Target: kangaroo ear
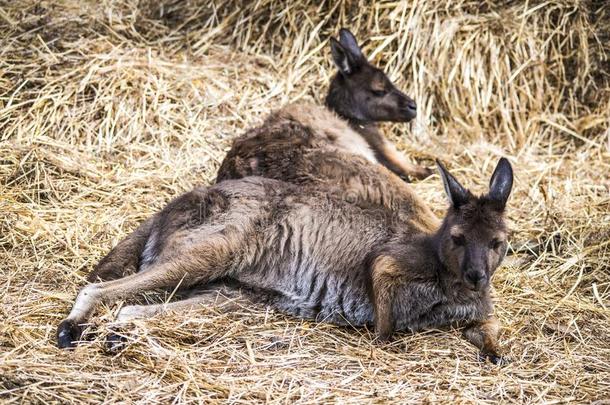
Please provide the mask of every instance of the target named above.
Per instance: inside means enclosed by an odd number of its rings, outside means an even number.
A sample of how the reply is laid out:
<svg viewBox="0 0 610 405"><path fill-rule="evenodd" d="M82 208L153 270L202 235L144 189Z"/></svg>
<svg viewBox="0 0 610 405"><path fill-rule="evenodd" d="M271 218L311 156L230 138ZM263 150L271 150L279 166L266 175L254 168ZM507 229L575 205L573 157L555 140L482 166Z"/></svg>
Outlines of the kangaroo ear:
<svg viewBox="0 0 610 405"><path fill-rule="evenodd" d="M355 66L349 56L347 51L336 39L331 37L330 40L332 57L335 64L339 70L343 75L350 75L354 70Z"/></svg>
<svg viewBox="0 0 610 405"><path fill-rule="evenodd" d="M452 206L457 209L468 201L470 193L458 182L453 175L451 175L439 160L435 160L444 185L445 191L447 195Z"/></svg>
<svg viewBox="0 0 610 405"><path fill-rule="evenodd" d="M501 211L505 208L509 196L511 192L513 181L513 171L510 162L505 158L501 158L496 167L490 181L490 188L488 197L499 204Z"/></svg>
<svg viewBox="0 0 610 405"><path fill-rule="evenodd" d="M339 33L340 43L349 54L353 61L361 61L365 59L361 49L357 42L355 37L348 29L342 28Z"/></svg>

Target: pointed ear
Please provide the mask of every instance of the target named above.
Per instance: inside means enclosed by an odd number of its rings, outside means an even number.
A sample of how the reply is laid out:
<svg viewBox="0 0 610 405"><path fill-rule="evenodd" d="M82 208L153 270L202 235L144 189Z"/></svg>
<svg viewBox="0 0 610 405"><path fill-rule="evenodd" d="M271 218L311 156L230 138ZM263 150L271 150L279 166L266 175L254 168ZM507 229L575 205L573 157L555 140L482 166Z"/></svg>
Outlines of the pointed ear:
<svg viewBox="0 0 610 405"><path fill-rule="evenodd" d="M510 162L505 158L501 158L496 167L490 181L490 188L488 196L490 199L495 201L500 204L500 209L503 210L506 205L506 203L511 192L513 181L513 171Z"/></svg>
<svg viewBox="0 0 610 405"><path fill-rule="evenodd" d="M361 49L357 42L355 37L348 29L342 28L339 34L340 43L349 54L349 55L353 61L361 61L365 59Z"/></svg>
<svg viewBox="0 0 610 405"><path fill-rule="evenodd" d="M458 208L467 202L469 198L469 192L457 181L453 175L452 176L438 159L436 162L440 175L444 185L445 191L448 197L451 204L454 208Z"/></svg>
<svg viewBox="0 0 610 405"><path fill-rule="evenodd" d="M335 64L341 73L345 75L349 75L354 71L354 66L350 59L347 52L343 46L336 39L331 37L330 40L332 57Z"/></svg>

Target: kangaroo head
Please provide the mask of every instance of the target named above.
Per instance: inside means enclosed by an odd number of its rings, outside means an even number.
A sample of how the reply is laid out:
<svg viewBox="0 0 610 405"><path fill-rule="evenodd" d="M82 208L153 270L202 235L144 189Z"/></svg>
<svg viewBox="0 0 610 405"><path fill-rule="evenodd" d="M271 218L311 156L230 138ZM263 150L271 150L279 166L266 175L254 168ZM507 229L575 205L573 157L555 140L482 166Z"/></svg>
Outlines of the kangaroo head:
<svg viewBox="0 0 610 405"><path fill-rule="evenodd" d="M338 73L332 79L326 101L327 106L346 119L363 122L379 122L383 121L402 122L408 122L416 116L416 103L409 97L396 88L382 70L370 64L362 52L353 34L346 29L340 29L339 41L330 37L331 51L333 60L338 69Z"/></svg>
<svg viewBox="0 0 610 405"><path fill-rule="evenodd" d="M512 188L513 176L512 167L507 159L501 158L491 178L489 192L485 195L477 197L461 185L445 168L438 160L437 163L444 185L445 190L450 202L450 206L437 236L438 244L438 255L440 260L449 272L470 289L481 291L488 288L491 277L505 256L507 248L507 232L504 220L504 210Z"/></svg>

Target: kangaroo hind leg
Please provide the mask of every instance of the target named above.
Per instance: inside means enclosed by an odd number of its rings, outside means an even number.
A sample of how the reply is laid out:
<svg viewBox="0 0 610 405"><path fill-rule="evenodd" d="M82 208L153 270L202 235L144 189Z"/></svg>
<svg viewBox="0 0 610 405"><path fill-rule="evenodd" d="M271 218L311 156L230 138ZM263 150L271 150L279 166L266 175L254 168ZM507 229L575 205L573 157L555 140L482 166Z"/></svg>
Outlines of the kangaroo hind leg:
<svg viewBox="0 0 610 405"><path fill-rule="evenodd" d="M237 310L250 303L248 298L238 287L227 287L224 285L210 289L206 288L204 291L198 291L189 297L181 300L161 304L143 305L134 305L124 306L119 312L117 316L117 321L122 322L127 322L136 319L144 319L153 317L166 312L188 311L202 307L212 307L223 313Z"/></svg>
<svg viewBox="0 0 610 405"><path fill-rule="evenodd" d="M241 240L234 232L216 232L212 234L207 234L203 241L193 244L193 235L188 233L181 237L173 238L166 249L170 253L164 254L144 272L133 274L120 279L88 285L81 290L68 317L60 323L57 333L58 346L64 348L74 346L74 341L78 340L82 332L80 325L86 321L97 305L104 303L108 303L121 299L129 299L141 293L157 289L187 288L196 284L205 284L229 275L232 269L231 259Z"/></svg>
<svg viewBox="0 0 610 405"><path fill-rule="evenodd" d="M183 317L191 316L190 311L205 308L212 308L214 313L221 314L238 311L243 308L251 306L252 301L246 292L242 291L240 286L231 282L228 284L223 281L219 283L213 283L201 288L197 287L188 293L188 297L180 300L158 304L144 305L130 305L122 307L117 315L116 320L119 324L114 326L106 338L106 346L108 350L113 351L121 350L129 339L129 334L122 333L126 325L137 319L146 319L170 312L178 313Z"/></svg>

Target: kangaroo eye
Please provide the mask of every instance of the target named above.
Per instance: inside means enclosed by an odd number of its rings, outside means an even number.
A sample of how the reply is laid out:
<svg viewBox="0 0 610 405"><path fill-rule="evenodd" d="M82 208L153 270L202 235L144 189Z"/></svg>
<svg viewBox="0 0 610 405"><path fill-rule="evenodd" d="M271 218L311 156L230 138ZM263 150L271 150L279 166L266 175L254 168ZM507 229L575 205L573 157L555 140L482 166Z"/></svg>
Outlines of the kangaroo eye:
<svg viewBox="0 0 610 405"><path fill-rule="evenodd" d="M495 250L499 249L502 245L503 243L501 240L497 239L493 239L490 243L490 248L494 250Z"/></svg>
<svg viewBox="0 0 610 405"><path fill-rule="evenodd" d="M382 97L386 95L387 93L387 91L385 90L371 90L372 94L378 97Z"/></svg>
<svg viewBox="0 0 610 405"><path fill-rule="evenodd" d="M457 246L464 246L466 241L464 236L462 235L452 235L452 239L453 243Z"/></svg>

